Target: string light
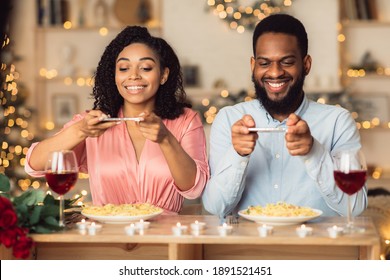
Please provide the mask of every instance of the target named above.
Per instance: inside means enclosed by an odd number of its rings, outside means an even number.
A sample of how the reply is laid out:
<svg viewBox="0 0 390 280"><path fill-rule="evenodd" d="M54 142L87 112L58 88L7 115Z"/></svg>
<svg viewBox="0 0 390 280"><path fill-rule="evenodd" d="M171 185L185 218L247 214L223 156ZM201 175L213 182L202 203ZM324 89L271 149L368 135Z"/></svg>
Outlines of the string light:
<svg viewBox="0 0 390 280"><path fill-rule="evenodd" d="M31 117L31 111L23 106L24 96L22 89L20 88L18 80L20 76L16 69L16 67L12 62L2 61L0 69L1 80L0 89L1 113L0 116L0 141L1 145L0 160L0 171L10 178L12 186L18 186L22 191L26 190L30 187L39 188L41 184L38 179L32 180L24 171L24 167L26 160L26 156L28 148L34 138L34 134L28 131L28 122L26 118ZM8 47L11 41L7 34L1 45L2 51L8 54L8 57L13 58L13 54Z"/></svg>
<svg viewBox="0 0 390 280"><path fill-rule="evenodd" d="M252 5L243 5L240 1L236 0L208 0L207 4L212 11L214 15L227 22L230 28L235 30L239 33L242 33L249 29L254 29L255 25L260 21L266 17L272 14L279 13L283 11L292 5L292 0L262 0L252 1Z"/></svg>

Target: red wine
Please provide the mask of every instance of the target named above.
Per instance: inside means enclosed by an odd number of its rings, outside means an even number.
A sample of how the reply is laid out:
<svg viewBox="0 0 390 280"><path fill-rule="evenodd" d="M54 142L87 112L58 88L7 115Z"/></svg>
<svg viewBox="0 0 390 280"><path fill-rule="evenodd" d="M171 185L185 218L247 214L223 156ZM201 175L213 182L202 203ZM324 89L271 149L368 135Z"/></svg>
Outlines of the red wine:
<svg viewBox="0 0 390 280"><path fill-rule="evenodd" d="M348 173L349 174L339 171L334 171L334 177L337 185L341 190L349 195L351 195L355 193L360 190L363 186L366 180L366 171L362 170L353 170Z"/></svg>
<svg viewBox="0 0 390 280"><path fill-rule="evenodd" d="M76 182L78 177L78 173L76 172L64 172L60 173L49 173L45 174L46 179L49 186L53 191L60 195L66 194L67 192L73 188Z"/></svg>

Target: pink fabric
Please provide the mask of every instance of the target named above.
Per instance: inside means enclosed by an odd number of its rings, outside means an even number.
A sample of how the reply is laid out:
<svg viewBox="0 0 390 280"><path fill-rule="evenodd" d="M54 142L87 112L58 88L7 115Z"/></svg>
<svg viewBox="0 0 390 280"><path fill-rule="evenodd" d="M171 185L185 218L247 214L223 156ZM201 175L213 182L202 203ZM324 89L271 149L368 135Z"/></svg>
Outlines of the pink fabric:
<svg viewBox="0 0 390 280"><path fill-rule="evenodd" d="M188 191L180 191L175 185L159 145L147 139L138 163L131 139L127 131L125 122L108 129L102 136L95 138L88 138L74 149L79 162L80 172L89 173L90 189L94 205L103 205L109 203L117 204L147 202L162 208L168 213L180 211L184 198L193 199L200 197L209 176L209 170L206 153L206 141L203 126L197 113L190 109L185 109L185 113L175 120L163 120L165 125L180 143L186 152L196 161L197 173L194 186ZM29 162L31 153L37 143L33 143L28 152L25 170L32 176L43 176L42 171L35 171L30 167ZM70 125L82 119L83 115L76 115L66 126ZM121 111L119 117L123 116Z"/></svg>

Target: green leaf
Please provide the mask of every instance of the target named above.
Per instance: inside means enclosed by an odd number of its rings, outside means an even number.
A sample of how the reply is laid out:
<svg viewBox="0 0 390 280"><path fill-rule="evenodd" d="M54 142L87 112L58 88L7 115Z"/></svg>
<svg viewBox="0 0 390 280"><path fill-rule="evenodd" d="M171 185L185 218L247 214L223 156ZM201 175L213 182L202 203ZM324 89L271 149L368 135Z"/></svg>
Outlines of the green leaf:
<svg viewBox="0 0 390 280"><path fill-rule="evenodd" d="M52 233L54 230L52 228L43 226L44 225L37 225L32 232L39 233Z"/></svg>
<svg viewBox="0 0 390 280"><path fill-rule="evenodd" d="M35 197L34 196L31 191L25 191L27 192L23 192L20 196L14 198L14 204L17 205L22 205L20 204L27 205L33 205L28 203L31 199L31 197Z"/></svg>
<svg viewBox="0 0 390 280"><path fill-rule="evenodd" d="M50 205L44 204L44 206L41 212L41 217L44 218L51 216L54 217L58 217L59 215L59 207L55 205Z"/></svg>
<svg viewBox="0 0 390 280"><path fill-rule="evenodd" d="M44 220L46 224L57 227L59 225L59 221L53 217L51 216L47 217Z"/></svg>
<svg viewBox="0 0 390 280"><path fill-rule="evenodd" d="M38 223L40 219L40 215L42 210L42 206L35 206L33 209L29 218L30 225L34 225Z"/></svg>
<svg viewBox="0 0 390 280"><path fill-rule="evenodd" d="M0 174L0 191L3 192L9 192L10 190L10 182L9 178L5 175L4 174Z"/></svg>
<svg viewBox="0 0 390 280"><path fill-rule="evenodd" d="M43 201L44 204L47 205L51 205L58 204L58 203L54 198L52 195L47 194Z"/></svg>

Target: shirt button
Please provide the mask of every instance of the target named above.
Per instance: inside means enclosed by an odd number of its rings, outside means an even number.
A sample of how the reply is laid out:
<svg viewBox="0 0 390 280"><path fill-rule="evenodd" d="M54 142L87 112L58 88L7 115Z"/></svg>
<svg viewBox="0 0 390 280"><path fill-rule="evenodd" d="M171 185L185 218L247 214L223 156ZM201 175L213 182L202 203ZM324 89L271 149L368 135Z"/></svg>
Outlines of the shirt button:
<svg viewBox="0 0 390 280"><path fill-rule="evenodd" d="M311 161L307 159L306 161L305 159L305 164L309 164L310 162Z"/></svg>
<svg viewBox="0 0 390 280"><path fill-rule="evenodd" d="M275 153L275 158L278 159L280 158L280 154L278 152L276 155Z"/></svg>
<svg viewBox="0 0 390 280"><path fill-rule="evenodd" d="M279 185L278 187L278 184L274 184L274 188L277 189L278 189Z"/></svg>
<svg viewBox="0 0 390 280"><path fill-rule="evenodd" d="M244 167L247 165L247 162L243 161L242 163L241 161L241 166Z"/></svg>

